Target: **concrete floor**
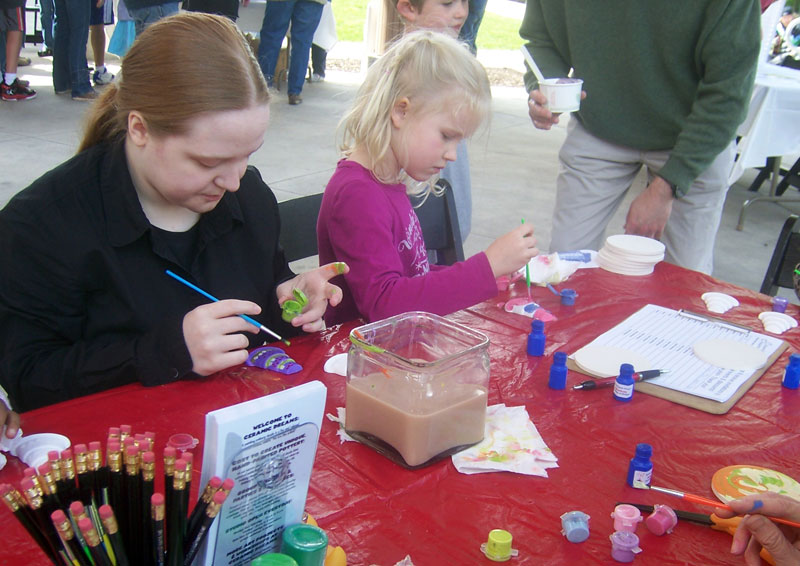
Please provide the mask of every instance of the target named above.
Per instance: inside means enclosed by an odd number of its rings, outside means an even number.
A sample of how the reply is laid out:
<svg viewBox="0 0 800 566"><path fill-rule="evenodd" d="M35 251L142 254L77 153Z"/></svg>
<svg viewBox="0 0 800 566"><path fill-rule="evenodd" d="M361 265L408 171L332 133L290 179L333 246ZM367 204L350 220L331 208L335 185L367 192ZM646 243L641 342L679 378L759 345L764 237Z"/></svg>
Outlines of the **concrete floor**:
<svg viewBox="0 0 800 566"><path fill-rule="evenodd" d="M557 152L564 138L566 121L550 132L535 130L527 116L526 95L522 88L493 87L493 113L488 129L471 141L470 150L474 208L471 234L465 244L467 255L485 249L491 241L519 223L521 217L534 224L542 251L548 248L557 168ZM272 117L265 144L251 159L280 200L322 191L337 162L336 137L337 122L349 105L360 79L359 73L329 71L325 82L305 85L303 105L290 107L282 94L272 103ZM82 119L89 105L53 93L51 77L51 59L38 59L34 45L23 49L23 54L33 58L33 65L19 69L38 93L36 100L0 104L0 206L35 179L73 154L78 144ZM752 289L759 288L781 226L791 210L779 204L759 203L751 207L743 231L735 230L741 203L754 195L745 190L756 173L751 170L730 190L716 244L715 277ZM609 233L620 233L627 205L623 205L609 228ZM117 60L106 63L115 72Z"/></svg>

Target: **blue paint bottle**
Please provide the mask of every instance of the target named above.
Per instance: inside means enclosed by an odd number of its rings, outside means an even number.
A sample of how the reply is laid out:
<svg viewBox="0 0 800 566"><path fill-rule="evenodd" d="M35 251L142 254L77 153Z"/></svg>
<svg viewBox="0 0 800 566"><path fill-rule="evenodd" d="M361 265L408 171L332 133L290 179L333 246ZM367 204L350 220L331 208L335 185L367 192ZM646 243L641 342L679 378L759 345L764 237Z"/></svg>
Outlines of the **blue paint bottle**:
<svg viewBox="0 0 800 566"><path fill-rule="evenodd" d="M617 400L625 402L629 402L633 396L635 379L633 377L634 369L631 364L622 364L620 368L620 374L616 379L613 390L613 397Z"/></svg>
<svg viewBox="0 0 800 566"><path fill-rule="evenodd" d="M627 484L632 487L636 487L634 483L642 483L650 487L652 475L653 465L651 461L652 451L651 445L645 443L641 443L636 446L635 456L630 461L627 477Z"/></svg>
<svg viewBox="0 0 800 566"><path fill-rule="evenodd" d="M544 322L537 319L532 321L531 326L531 331L527 340L527 354L533 356L543 356L544 354L546 338L544 331Z"/></svg>
<svg viewBox="0 0 800 566"><path fill-rule="evenodd" d="M566 365L567 353L559 351L554 354L554 360L550 370L548 386L552 389L561 390L565 389L566 385L567 369Z"/></svg>
<svg viewBox="0 0 800 566"><path fill-rule="evenodd" d="M785 370L782 382L783 387L790 389L796 389L800 388L800 354L792 354L789 359L789 362Z"/></svg>

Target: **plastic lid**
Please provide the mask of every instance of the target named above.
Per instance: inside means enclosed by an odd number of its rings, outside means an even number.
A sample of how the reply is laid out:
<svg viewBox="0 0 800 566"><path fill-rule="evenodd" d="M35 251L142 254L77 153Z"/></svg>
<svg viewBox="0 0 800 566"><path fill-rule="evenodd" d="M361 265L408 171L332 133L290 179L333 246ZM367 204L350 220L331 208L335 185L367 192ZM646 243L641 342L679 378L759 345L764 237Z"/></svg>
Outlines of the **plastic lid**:
<svg viewBox="0 0 800 566"><path fill-rule="evenodd" d="M620 367L620 375L632 375L634 372L634 366L628 363L623 363Z"/></svg>
<svg viewBox="0 0 800 566"><path fill-rule="evenodd" d="M638 536L631 532L623 531L616 531L609 537L613 546L620 550L625 550L635 552L639 551L638 544L639 544L639 540Z"/></svg>
<svg viewBox="0 0 800 566"><path fill-rule="evenodd" d="M636 456L639 457L650 458L652 455L652 446L646 443L639 443L636 447Z"/></svg>
<svg viewBox="0 0 800 566"><path fill-rule="evenodd" d="M507 561L511 556L515 555L515 551L511 548L512 542L512 536L510 532L502 529L495 529L489 532L487 543L481 546L481 549L488 558L493 561Z"/></svg>
<svg viewBox="0 0 800 566"><path fill-rule="evenodd" d="M567 355L565 352L561 351L557 351L554 355L554 363L557 365L566 365Z"/></svg>
<svg viewBox="0 0 800 566"><path fill-rule="evenodd" d="M283 530L281 552L290 556L296 561L298 566L317 566L323 563L326 554L328 542L327 536L323 530L311 525L301 523L288 526Z"/></svg>
<svg viewBox="0 0 800 566"><path fill-rule="evenodd" d="M531 324L531 327L532 331L537 332L542 332L544 329L544 323L543 321L538 319L534 319Z"/></svg>
<svg viewBox="0 0 800 566"><path fill-rule="evenodd" d="M182 451L192 450L199 442L199 440L195 438L190 434L186 433L176 433L168 438L167 445Z"/></svg>
<svg viewBox="0 0 800 566"><path fill-rule="evenodd" d="M251 566L298 566L296 561L288 555L276 553L267 553L256 558L251 562Z"/></svg>

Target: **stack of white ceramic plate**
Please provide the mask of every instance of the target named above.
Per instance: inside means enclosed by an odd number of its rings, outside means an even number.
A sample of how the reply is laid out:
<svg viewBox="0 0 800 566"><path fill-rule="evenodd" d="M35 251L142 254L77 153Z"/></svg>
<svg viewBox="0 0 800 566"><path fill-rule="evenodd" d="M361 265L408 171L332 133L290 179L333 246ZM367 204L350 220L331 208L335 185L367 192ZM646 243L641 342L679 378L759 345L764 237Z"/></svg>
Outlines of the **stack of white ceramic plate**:
<svg viewBox="0 0 800 566"><path fill-rule="evenodd" d="M614 235L608 237L604 246L598 253L597 258L598 265L605 270L620 274L636 276L647 275L653 272L655 264L663 260L665 248L664 244L657 240L635 235Z"/></svg>

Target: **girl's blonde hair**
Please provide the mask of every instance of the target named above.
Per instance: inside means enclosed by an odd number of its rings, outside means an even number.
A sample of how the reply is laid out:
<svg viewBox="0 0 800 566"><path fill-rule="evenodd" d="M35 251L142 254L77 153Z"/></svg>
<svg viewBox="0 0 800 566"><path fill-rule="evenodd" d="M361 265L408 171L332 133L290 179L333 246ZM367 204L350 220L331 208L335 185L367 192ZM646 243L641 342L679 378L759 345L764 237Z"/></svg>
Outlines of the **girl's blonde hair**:
<svg viewBox="0 0 800 566"><path fill-rule="evenodd" d="M230 20L224 17L200 13L184 12L161 20L148 27L136 40L123 60L121 72L116 81L106 87L89 112L79 152L98 144L116 139L126 134L129 111L136 110L142 114L150 131L160 136L186 133L192 119L201 113L244 109L269 102L269 93L259 66L242 34Z"/></svg>
<svg viewBox="0 0 800 566"><path fill-rule="evenodd" d="M469 51L466 45L444 33L422 30L407 34L392 45L382 57L373 64L358 92L353 106L341 121L342 141L340 148L344 156L348 156L357 146L365 149L370 161L370 170L379 181L386 183L401 182L387 168L392 132L391 112L397 102L404 98L410 100L412 110L427 113L446 111L461 115L463 113L470 118L471 126L465 137L470 136L485 120L490 111L491 93L486 71ZM409 189L410 195L430 191L430 182L419 188Z"/></svg>

